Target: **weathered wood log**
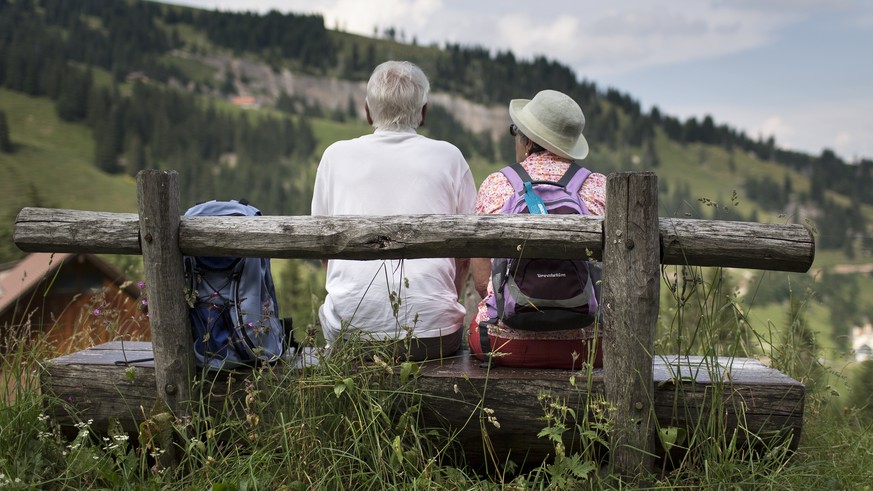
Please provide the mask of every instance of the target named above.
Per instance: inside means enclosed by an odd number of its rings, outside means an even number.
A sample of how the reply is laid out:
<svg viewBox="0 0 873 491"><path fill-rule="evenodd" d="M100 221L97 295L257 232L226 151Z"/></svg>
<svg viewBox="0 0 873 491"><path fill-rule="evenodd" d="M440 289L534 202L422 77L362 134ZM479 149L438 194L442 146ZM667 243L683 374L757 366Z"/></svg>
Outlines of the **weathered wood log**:
<svg viewBox="0 0 873 491"><path fill-rule="evenodd" d="M687 220L661 217L659 221L659 232L661 243L661 264L687 264L697 266L718 266L798 272L805 272L811 267L815 252L815 242L811 231L804 226L793 224L765 224L754 222ZM694 260L690 263L685 260L689 251Z"/></svg>
<svg viewBox="0 0 873 491"><path fill-rule="evenodd" d="M606 397L610 406L615 408L615 429L610 438L610 462L613 469L620 474L633 476L652 469L655 449L653 413L652 409L653 399L652 358L654 353L654 334L659 308L660 269L659 265L657 177L652 173L612 173L607 178L606 200L611 205L607 208L604 225L603 299L603 343Z"/></svg>
<svg viewBox="0 0 873 491"><path fill-rule="evenodd" d="M174 171L145 170L139 173L137 177L139 220L145 279L149 289L150 302L149 307L151 336L156 364L156 384L158 396L162 398L177 417L181 418L190 415L188 405L191 399L190 378L194 370L192 340L184 287L183 258L178 246L178 238L180 211L178 174Z"/></svg>
<svg viewBox="0 0 873 491"><path fill-rule="evenodd" d="M360 259L433 257L510 257L523 254L533 257L586 257L589 250L596 259L602 258L602 219L595 217L516 215L420 215L416 216L348 216L326 217L292 216L242 217L183 217L180 223L179 246L185 255L221 255L287 258L327 258ZM807 271L813 262L815 250L813 234L802 225L659 218L662 264L738 267L798 272ZM16 219L14 241L21 250L29 252L92 252L126 254L140 254L136 214L102 213L40 208L23 208Z"/></svg>
<svg viewBox="0 0 873 491"><path fill-rule="evenodd" d="M137 214L126 213L99 212L46 208L23 208L17 216L14 233L14 241L19 248L26 252L72 252L118 254L142 254L139 239L139 218Z"/></svg>
<svg viewBox="0 0 873 491"><path fill-rule="evenodd" d="M518 462L540 462L554 455L554 444L536 435L546 425L543 421L545 397L553 401L562 401L575 410L581 422L590 402L603 401L603 371L596 369L589 384L581 372L506 368L486 370L469 354L423 364L417 387L425 396L426 410L423 414L427 425L440 426L457 432L457 440L470 463L483 463L486 458L483 442L483 427L496 452L494 457L501 461L508 457ZM772 436L790 439L791 448L796 448L801 434L805 390L803 384L752 359L684 357L654 357L654 411L660 427L674 426L692 429L700 424L709 432L714 412L724 419L721 433L710 436L730 438L736 430L738 444L755 443L757 437ZM93 419L92 429L103 433L114 418L128 431L137 432L138 424L145 420L155 400L154 361L143 361L124 366L115 363L151 358L151 343L126 343L112 342L48 361L42 379L43 393L67 403L79 418ZM246 385L243 372L233 384L225 384L222 377L209 385L204 402L222 412L228 397L233 401L244 398L245 391L232 388ZM52 405L50 415L64 426L78 422L63 405ZM499 428L485 419L481 428L479 419L485 407L494 411ZM579 447L579 440L571 438L569 430L564 444L569 451Z"/></svg>

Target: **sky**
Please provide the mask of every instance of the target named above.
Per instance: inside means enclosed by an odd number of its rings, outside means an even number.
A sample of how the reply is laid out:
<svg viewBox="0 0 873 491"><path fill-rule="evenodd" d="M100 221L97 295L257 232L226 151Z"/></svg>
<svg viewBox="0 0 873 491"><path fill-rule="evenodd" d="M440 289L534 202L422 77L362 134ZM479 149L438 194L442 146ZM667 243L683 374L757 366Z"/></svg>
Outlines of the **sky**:
<svg viewBox="0 0 873 491"><path fill-rule="evenodd" d="M369 36L390 26L422 45L448 42L487 47L493 51L510 49L520 59L543 55L573 68L579 78L628 93L641 102L645 111L655 105L664 113L683 118L711 115L718 124L725 123L754 137L774 136L779 147L817 154L828 147L848 161L873 157L873 0L524 0L170 0L174 3L210 9L266 12L272 9L284 12L317 13L324 15L326 27Z"/></svg>

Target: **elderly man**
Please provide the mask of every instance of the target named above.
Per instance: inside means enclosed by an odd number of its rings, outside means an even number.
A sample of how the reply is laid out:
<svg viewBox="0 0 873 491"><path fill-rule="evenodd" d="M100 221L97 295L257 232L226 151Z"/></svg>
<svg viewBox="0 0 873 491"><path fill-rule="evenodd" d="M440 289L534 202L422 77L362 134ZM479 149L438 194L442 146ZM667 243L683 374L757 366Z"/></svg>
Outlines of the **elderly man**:
<svg viewBox="0 0 873 491"><path fill-rule="evenodd" d="M317 215L473 214L477 191L469 167L460 151L450 143L430 139L417 134L416 129L424 124L427 111L428 80L420 68L410 62L388 61L376 67L368 82L365 108L368 122L375 129L374 133L351 140L336 142L325 150L317 171L311 213ZM415 360L451 355L460 347L465 310L457 300L469 266L467 259L429 258L408 260L360 261L332 260L327 262L327 296L318 313L327 343L333 344L344 339L355 338L365 343L391 340L400 355Z"/></svg>

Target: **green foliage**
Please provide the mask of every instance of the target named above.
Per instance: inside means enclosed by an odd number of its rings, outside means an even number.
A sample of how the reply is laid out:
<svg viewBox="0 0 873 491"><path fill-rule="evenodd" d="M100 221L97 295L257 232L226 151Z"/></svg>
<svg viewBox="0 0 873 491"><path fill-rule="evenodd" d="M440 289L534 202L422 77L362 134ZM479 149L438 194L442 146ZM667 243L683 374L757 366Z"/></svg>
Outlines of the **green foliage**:
<svg viewBox="0 0 873 491"><path fill-rule="evenodd" d="M660 317L656 342L656 351L663 354L748 357L756 352L755 335L744 314L738 290L728 272L719 268L698 268L686 266L666 267L661 270L669 298L668 314Z"/></svg>
<svg viewBox="0 0 873 491"><path fill-rule="evenodd" d="M827 376L827 370L819 360L821 353L813 331L808 324L806 316L806 311L808 299L791 298L790 303L790 310L786 313L785 326L778 343L773 350L773 367L805 384L809 390L814 391L820 390L824 387Z"/></svg>
<svg viewBox="0 0 873 491"><path fill-rule="evenodd" d="M7 153L12 153L13 149L10 134L10 130L7 118L5 111L0 110L0 152Z"/></svg>
<svg viewBox="0 0 873 491"><path fill-rule="evenodd" d="M849 401L858 418L861 425L869 427L873 426L873 359L869 359L862 362L855 369L854 378L851 387L851 395Z"/></svg>
<svg viewBox="0 0 873 491"><path fill-rule="evenodd" d="M428 399L418 390L419 365L409 362L394 364L389 355L371 347L365 353L354 340L326 355L315 350L316 363L301 370L280 370L267 366L250 373L246 383L229 383L204 372L197 378L192 419L176 420L159 406L150 411L137 431L129 434L114 426L98 434L88 420L81 421L67 434L50 415L64 414L64 403L37 390L48 347L38 341L18 344L2 353L0 376L0 485L15 488L89 489L98 488L167 489L627 489L645 485L650 488L843 489L872 480L868 451L873 445L873 428L867 420L873 361L857 367L846 411L828 386L809 385L803 438L796 453L791 452L785 438L748 434L741 409L737 433L725 432L727 421L720 394L728 392L730 382L714 372L709 375L717 386L706 395L708 404L683 406L680 392L676 410L699 415L690 427L664 427L656 430L667 457L655 474L623 477L612 475L602 466L615 412L597 395L589 395L593 373L589 368L570 377L569 383L578 389L582 406L543 393L539 398L542 408L540 437L554 445L554 459L522 468L508 462L495 462L481 473L467 467L449 432L422 424L421 414L428 409ZM497 427L504 416L486 408L484 394L470 402L482 428ZM814 343L807 334L783 339L800 352ZM701 293L718 291L724 279L704 274L708 285L697 286ZM163 457L170 448L177 449L182 461L178 467L166 467ZM804 332L801 309L789 314L796 333ZM212 396L223 403L221 410L209 410ZM754 450L740 443L751 437ZM126 377L136 378L136 370L127 370ZM705 308L699 315L719 314ZM802 365L811 357L798 357Z"/></svg>
<svg viewBox="0 0 873 491"><path fill-rule="evenodd" d="M844 353L848 352L851 345L851 327L859 325L863 315L868 314L859 310L861 292L858 285L858 278L853 275L842 275L823 273L818 288L822 299L830 308L830 321L833 331L833 336L836 341L838 349Z"/></svg>
<svg viewBox="0 0 873 491"><path fill-rule="evenodd" d="M316 343L320 344L316 338L321 335L318 326L318 309L326 295L325 286L325 273L320 264L316 261L273 259L272 268L277 291L277 300L282 317L292 317L294 327L295 337L299 342L308 339L316 339Z"/></svg>

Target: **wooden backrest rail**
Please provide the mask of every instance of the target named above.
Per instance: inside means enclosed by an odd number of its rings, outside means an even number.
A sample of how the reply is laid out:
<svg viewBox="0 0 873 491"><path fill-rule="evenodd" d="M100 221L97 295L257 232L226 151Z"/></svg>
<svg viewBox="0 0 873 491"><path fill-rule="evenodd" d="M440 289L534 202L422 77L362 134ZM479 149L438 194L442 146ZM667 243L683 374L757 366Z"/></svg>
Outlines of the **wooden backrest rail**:
<svg viewBox="0 0 873 491"><path fill-rule="evenodd" d="M24 251L142 254L149 295L157 393L177 415L187 415L193 365L190 332L178 327L189 323L183 297L182 255L365 259L440 257L534 257L567 258L590 257L604 260L604 384L606 396L617 410L616 432L611 436L610 458L615 471L630 475L653 465L654 446L652 361L654 331L658 313L660 264L735 267L798 272L808 271L814 258L814 238L808 229L799 225L661 218L657 217L657 177L651 172L614 173L608 176L606 217L465 215L358 216L181 217L178 176L174 171L147 170L137 176L139 214L107 213L25 207L17 216L13 241Z"/></svg>

